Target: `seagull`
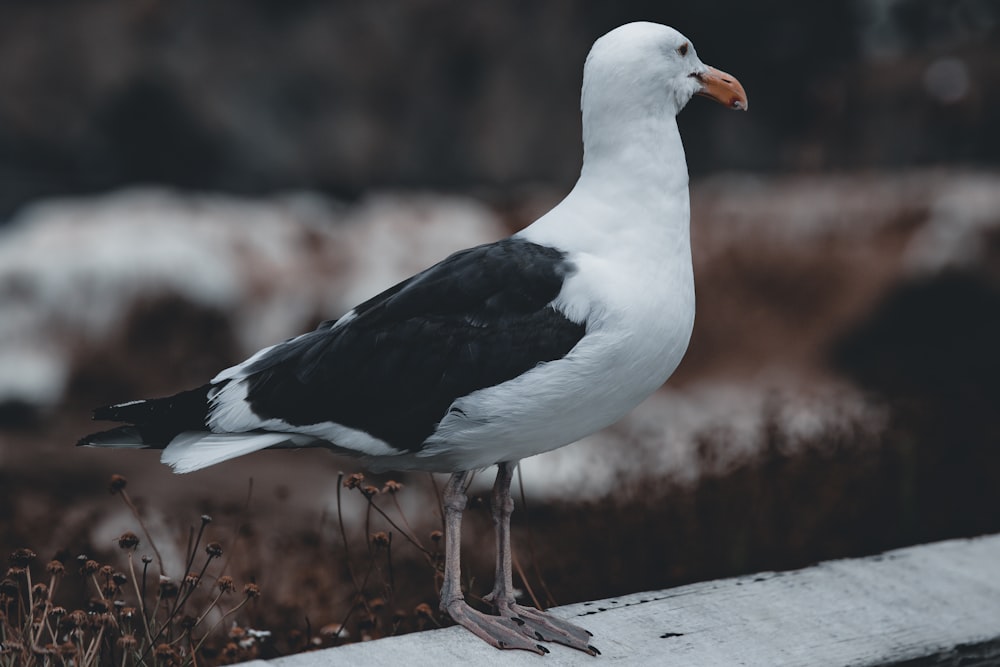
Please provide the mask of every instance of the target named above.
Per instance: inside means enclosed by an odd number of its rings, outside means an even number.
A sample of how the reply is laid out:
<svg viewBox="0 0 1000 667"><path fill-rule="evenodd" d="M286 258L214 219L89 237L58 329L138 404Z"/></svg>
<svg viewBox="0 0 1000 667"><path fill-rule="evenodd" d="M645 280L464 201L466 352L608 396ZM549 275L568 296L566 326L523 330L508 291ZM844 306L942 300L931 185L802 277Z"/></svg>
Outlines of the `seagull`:
<svg viewBox="0 0 1000 667"><path fill-rule="evenodd" d="M443 496L446 547L440 608L459 624L495 647L549 653L541 642L554 642L596 655L589 631L515 601L510 543L511 481L517 461L567 445L614 423L661 386L678 366L691 338L695 307L689 224L688 172L676 116L694 95L704 95L732 109L747 110L747 96L736 78L702 63L689 39L671 27L638 21L614 29L595 42L585 62L581 100L584 159L578 183L556 207L514 236L458 252L311 331L263 349L200 387L168 397L126 402L94 410L94 418L127 424L82 438L84 446L162 449L161 460L182 474L266 448L322 447L358 457L367 469L450 473ZM460 525L473 473L497 465L491 501L496 537L496 582L487 599L497 614L485 614L467 605L460 584Z"/></svg>

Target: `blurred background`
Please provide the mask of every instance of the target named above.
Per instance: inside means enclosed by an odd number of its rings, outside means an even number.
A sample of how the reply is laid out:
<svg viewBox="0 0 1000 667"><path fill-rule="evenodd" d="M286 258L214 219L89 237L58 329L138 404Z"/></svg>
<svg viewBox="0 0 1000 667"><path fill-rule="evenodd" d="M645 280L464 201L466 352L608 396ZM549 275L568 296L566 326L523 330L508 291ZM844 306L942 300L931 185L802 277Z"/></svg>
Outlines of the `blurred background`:
<svg viewBox="0 0 1000 667"><path fill-rule="evenodd" d="M105 492L110 474L123 474L173 577L180 576L188 529L209 511L215 536L237 546L229 574L261 583L265 595L239 622L274 631L264 656L345 640L316 633L358 608L345 625L353 639L424 626L415 605L435 603L434 575L418 550L400 542L394 586L376 578L359 594L347 565L365 571L367 533L389 529L358 492L344 490L343 525L354 551L346 553L335 516L337 475L358 468L324 452L267 452L179 478L159 464L156 453L74 449L94 406L192 387L263 346L305 330L460 248L500 238L528 224L570 190L581 166L579 91L584 58L594 39L625 21L650 20L674 25L692 39L702 60L739 77L751 101L746 115L695 98L679 118L690 168L698 317L689 353L674 379L623 422L578 444L523 462L525 506L515 514L514 540L526 570L519 583L542 603L567 603L1000 530L1000 84L1000 5L989 0L855 0L851 2L517 2L390 0L381 3L149 0L125 2L0 3L0 551L29 546L42 556L116 558L112 539L137 525L128 508ZM466 531L470 591L482 596L492 586L491 533L486 511L474 510ZM396 498L422 541L440 523L431 479L407 474ZM403 619L394 626L357 600L376 596Z"/></svg>

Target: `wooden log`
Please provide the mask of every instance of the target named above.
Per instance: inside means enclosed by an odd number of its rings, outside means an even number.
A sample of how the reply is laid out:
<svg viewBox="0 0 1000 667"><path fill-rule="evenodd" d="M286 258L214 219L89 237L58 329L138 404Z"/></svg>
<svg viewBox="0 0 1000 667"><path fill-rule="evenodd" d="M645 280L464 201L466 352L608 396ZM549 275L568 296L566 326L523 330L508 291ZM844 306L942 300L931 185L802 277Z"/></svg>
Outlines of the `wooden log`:
<svg viewBox="0 0 1000 667"><path fill-rule="evenodd" d="M391 664L436 667L453 664L546 666L600 664L694 666L871 666L882 665L979 667L1000 664L1000 535L911 547L868 558L831 561L798 571L765 573L561 607L552 611L589 629L602 655L596 658L556 645L548 645L553 653L544 657L520 651L497 651L458 627L430 631L252 663L258 667L316 667L335 664L356 665Z"/></svg>

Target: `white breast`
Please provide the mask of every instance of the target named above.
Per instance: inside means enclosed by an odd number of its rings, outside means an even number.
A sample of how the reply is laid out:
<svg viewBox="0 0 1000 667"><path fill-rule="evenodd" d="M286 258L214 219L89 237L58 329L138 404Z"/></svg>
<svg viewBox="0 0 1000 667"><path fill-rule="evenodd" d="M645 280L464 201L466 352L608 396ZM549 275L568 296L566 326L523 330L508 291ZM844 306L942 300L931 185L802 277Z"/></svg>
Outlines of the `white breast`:
<svg viewBox="0 0 1000 667"><path fill-rule="evenodd" d="M554 306L575 320L587 322L587 334L565 358L542 364L514 380L476 392L456 401L451 411L412 462L415 468L470 469L486 467L503 460L515 460L561 447L614 423L663 384L680 362L690 338L694 314L694 297L690 263L665 262L658 266L634 266L629 271L605 259L584 255L572 258L578 265L578 272L568 279Z"/></svg>

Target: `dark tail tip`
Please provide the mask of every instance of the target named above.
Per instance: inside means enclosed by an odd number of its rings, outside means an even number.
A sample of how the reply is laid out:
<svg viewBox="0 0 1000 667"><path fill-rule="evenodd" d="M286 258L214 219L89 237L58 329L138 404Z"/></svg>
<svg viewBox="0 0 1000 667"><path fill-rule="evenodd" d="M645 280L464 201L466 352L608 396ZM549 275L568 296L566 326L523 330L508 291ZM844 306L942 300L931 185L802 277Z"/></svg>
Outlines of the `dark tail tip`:
<svg viewBox="0 0 1000 667"><path fill-rule="evenodd" d="M123 426L109 430L93 433L83 437L77 442L77 446L123 448L129 449L136 448L147 448L151 446L145 440L137 427L133 426Z"/></svg>

